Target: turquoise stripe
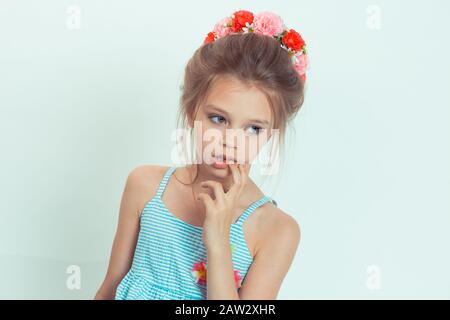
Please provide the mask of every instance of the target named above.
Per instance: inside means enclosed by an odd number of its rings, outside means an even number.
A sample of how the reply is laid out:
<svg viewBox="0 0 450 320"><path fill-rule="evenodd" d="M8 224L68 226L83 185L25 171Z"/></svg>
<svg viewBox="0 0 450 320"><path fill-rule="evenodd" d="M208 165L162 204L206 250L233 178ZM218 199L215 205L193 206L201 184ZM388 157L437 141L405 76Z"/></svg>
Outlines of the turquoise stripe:
<svg viewBox="0 0 450 320"><path fill-rule="evenodd" d="M175 225L171 224L166 224L165 221L166 217L162 216L159 216L157 211L154 211L151 217L154 223L149 223L153 227L147 229L147 224L142 224L141 229L146 231L146 233L154 234L158 235L160 231L168 234L175 239L178 239L182 241L188 241L189 239L194 237L198 239L198 242L201 242L201 234L193 234L188 231L184 230L183 231L184 225L176 222ZM238 229L237 227L232 227L230 231L230 239L232 243L236 243L243 242L241 246L245 248L244 252L248 252L248 247L242 232L242 229ZM252 259L251 255L249 253L249 259Z"/></svg>
<svg viewBox="0 0 450 320"><path fill-rule="evenodd" d="M131 268L119 284L116 291L116 299L120 300L124 299L131 300L135 299L142 300L175 299L182 300L189 299L193 300L206 299L206 284L198 284L191 271L195 263L202 261L207 262L207 252L202 240L202 227L195 226L181 220L169 211L162 200L162 195L168 182L176 167L169 167L160 182L155 196L147 202L140 216L140 230ZM230 243L236 246L232 256L233 268L239 271L244 280L253 260L244 235L243 224L254 210L268 201L275 201L268 196L264 196L250 205L230 228Z"/></svg>

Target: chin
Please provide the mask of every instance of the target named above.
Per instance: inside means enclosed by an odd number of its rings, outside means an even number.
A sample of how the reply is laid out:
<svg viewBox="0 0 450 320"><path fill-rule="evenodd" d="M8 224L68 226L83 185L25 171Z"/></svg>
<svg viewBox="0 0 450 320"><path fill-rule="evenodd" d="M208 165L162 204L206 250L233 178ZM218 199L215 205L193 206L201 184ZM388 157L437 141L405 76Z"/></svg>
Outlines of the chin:
<svg viewBox="0 0 450 320"><path fill-rule="evenodd" d="M228 166L225 168L217 168L212 164L206 164L206 163L204 164L207 171L208 172L217 177L223 177L223 178L229 175L230 174L230 170Z"/></svg>

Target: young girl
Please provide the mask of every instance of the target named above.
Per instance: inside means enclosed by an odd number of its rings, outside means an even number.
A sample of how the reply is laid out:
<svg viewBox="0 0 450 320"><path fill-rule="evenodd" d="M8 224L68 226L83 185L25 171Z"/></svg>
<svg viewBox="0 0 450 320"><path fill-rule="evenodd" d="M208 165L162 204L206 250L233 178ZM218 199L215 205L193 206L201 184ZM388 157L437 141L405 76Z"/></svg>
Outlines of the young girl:
<svg viewBox="0 0 450 320"><path fill-rule="evenodd" d="M248 175L252 161L270 138L277 136L282 143L287 123L293 119L303 103L305 74L308 64L305 42L295 30L287 29L278 15L268 12L256 14L242 10L218 22L186 66L179 119L191 129L196 128L195 138L197 162L184 167L148 165L139 166L129 174L122 197L117 231L106 276L95 298L102 299L276 299L279 289L295 255L300 239L300 228L294 218L277 207L276 201L264 194ZM229 130L239 133L229 139ZM210 136L216 134L216 139L211 143Z"/></svg>

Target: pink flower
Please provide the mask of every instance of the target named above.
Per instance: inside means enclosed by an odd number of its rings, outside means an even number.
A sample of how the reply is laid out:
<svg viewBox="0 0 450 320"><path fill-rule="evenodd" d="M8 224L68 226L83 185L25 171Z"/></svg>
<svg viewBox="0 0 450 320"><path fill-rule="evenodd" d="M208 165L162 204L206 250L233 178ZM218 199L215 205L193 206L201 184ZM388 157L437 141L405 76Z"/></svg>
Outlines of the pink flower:
<svg viewBox="0 0 450 320"><path fill-rule="evenodd" d="M230 17L225 17L227 18L224 18L218 22L216 24L213 30L214 32L217 36L219 38L223 37L231 33L232 29L231 28L231 21Z"/></svg>
<svg viewBox="0 0 450 320"><path fill-rule="evenodd" d="M240 274L240 271L238 270L234 270L234 276L235 280L236 288L239 288L241 285L242 278Z"/></svg>
<svg viewBox="0 0 450 320"><path fill-rule="evenodd" d="M284 24L281 18L277 15L273 13L269 12L263 12L256 14L254 19L253 26L255 33L271 36L276 36L280 35L283 31Z"/></svg>
<svg viewBox="0 0 450 320"><path fill-rule="evenodd" d="M194 263L194 266L191 272L195 279L195 282L204 285L206 285L207 277L207 266L204 260L200 262ZM242 277L239 270L233 270L234 274L234 278L236 287L237 288L241 287Z"/></svg>
<svg viewBox="0 0 450 320"><path fill-rule="evenodd" d="M296 61L294 65L295 68L299 74L300 75L304 75L309 66L309 59L307 54L304 53L299 56L296 57Z"/></svg>
<svg viewBox="0 0 450 320"><path fill-rule="evenodd" d="M202 285L206 284L206 265L204 261L202 261L198 263L194 263L194 266L191 272L192 272L192 274L195 278L197 283L202 284Z"/></svg>

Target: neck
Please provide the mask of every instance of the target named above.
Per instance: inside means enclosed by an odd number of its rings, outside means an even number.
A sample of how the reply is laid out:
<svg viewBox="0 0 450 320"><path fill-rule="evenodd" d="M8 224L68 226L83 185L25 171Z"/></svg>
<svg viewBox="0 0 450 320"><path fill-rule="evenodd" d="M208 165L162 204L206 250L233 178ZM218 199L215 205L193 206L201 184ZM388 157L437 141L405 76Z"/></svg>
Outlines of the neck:
<svg viewBox="0 0 450 320"><path fill-rule="evenodd" d="M232 174L229 171L226 176L222 177L215 176L210 174L205 168L205 166L201 164L197 165L193 164L195 165L187 166L188 171L190 174L190 181L193 181L192 186L194 190L198 190L200 191L205 189L201 187L200 183L204 181L211 180L221 183L225 191L229 190L229 189L234 183ZM230 170L229 168L226 170Z"/></svg>

